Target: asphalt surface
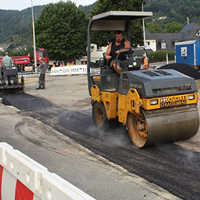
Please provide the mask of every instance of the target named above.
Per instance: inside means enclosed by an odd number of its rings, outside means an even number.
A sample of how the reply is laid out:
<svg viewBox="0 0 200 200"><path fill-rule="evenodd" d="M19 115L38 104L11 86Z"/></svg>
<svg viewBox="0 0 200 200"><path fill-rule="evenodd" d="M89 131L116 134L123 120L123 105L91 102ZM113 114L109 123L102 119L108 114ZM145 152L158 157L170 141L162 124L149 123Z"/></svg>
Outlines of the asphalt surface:
<svg viewBox="0 0 200 200"><path fill-rule="evenodd" d="M74 140L96 154L120 166L131 174L135 174L142 178L163 188L182 199L187 199L195 200L199 199L200 193L199 187L200 183L200 178L198 175L200 171L199 135L199 132L196 137L188 141L175 144L164 144L143 149L137 149L130 141L125 130L121 127L114 128L105 133L97 130L93 125L91 118L91 110L87 93L87 88L86 77L70 77L54 78L50 77L47 83L47 89L38 91L35 90L36 83L32 80L32 84L27 84L26 90L26 94L7 94L2 96L5 104L14 106L20 110L19 114L22 116L31 117L40 121ZM74 82L74 78L77 85L76 91L71 86ZM31 141L40 147L41 144L37 141Z"/></svg>

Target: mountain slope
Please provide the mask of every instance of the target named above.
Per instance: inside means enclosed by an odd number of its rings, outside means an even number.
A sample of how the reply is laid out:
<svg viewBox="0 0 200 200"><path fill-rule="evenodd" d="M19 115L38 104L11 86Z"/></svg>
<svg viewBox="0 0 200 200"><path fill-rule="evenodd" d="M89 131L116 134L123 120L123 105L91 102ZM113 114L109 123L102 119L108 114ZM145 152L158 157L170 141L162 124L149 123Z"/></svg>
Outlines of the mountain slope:
<svg viewBox="0 0 200 200"><path fill-rule="evenodd" d="M187 17L191 20L189 21L192 22L199 23L200 21L200 14L199 16L200 10L200 1L198 0L148 0L144 8L145 8L145 10L151 11L153 12L155 17L167 16L166 22L176 21L182 23L186 23Z"/></svg>
<svg viewBox="0 0 200 200"><path fill-rule="evenodd" d="M13 43L13 44L17 43L21 43L23 47L24 43L25 45L29 44L30 46L32 36L31 34L32 30L31 26L32 22L31 12L31 8L29 8L21 11L9 10L0 10L0 43ZM34 8L35 19L36 17L36 20L39 16L42 10L43 6L38 6Z"/></svg>
<svg viewBox="0 0 200 200"><path fill-rule="evenodd" d="M3 43L11 44L14 46L32 46L32 30L31 25L32 21L31 16L31 8L20 11L14 10L0 10L0 44ZM159 21L160 17L166 16L162 22L162 23L166 24L173 21L176 21L180 23L186 24L187 16L190 20L190 22L200 23L200 4L199 0L146 0L145 9L147 11L152 11L154 14L154 21ZM80 10L81 8L88 16L92 9L95 5L95 3L88 6L79 6ZM33 8L36 20L40 15L40 14L44 6L37 6Z"/></svg>

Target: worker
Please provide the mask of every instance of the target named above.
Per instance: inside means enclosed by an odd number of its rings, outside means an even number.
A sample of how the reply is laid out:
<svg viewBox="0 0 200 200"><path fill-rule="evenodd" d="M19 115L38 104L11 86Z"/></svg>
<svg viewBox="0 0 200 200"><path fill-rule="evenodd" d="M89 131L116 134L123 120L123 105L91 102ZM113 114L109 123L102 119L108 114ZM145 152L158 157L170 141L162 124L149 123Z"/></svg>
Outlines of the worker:
<svg viewBox="0 0 200 200"><path fill-rule="evenodd" d="M0 78L2 85L3 83L3 66L1 62L0 64Z"/></svg>
<svg viewBox="0 0 200 200"><path fill-rule="evenodd" d="M4 57L3 58L2 62L4 67L6 67L11 68L13 64L12 59L12 58L8 56L8 52L6 52Z"/></svg>
<svg viewBox="0 0 200 200"><path fill-rule="evenodd" d="M47 56L46 58L42 58L38 59L40 60L40 71L39 82L39 86L35 89L45 89L45 75L46 71L48 68L48 64L49 60Z"/></svg>
<svg viewBox="0 0 200 200"><path fill-rule="evenodd" d="M56 67L56 63L54 62L52 66L52 68L55 68Z"/></svg>
<svg viewBox="0 0 200 200"><path fill-rule="evenodd" d="M120 74L123 70L122 63L123 65L123 60L127 59L126 58L126 56L130 49L130 43L129 41L124 39L122 31L116 31L115 34L115 39L109 44L105 54L106 61L107 60L113 68L117 74Z"/></svg>
<svg viewBox="0 0 200 200"><path fill-rule="evenodd" d="M149 69L149 59L146 53L144 55L144 68L145 70Z"/></svg>
<svg viewBox="0 0 200 200"><path fill-rule="evenodd" d="M8 81L8 85L11 85L10 78L10 76L6 76L5 70L7 69L5 68L12 68L13 62L11 57L9 57L8 52L6 52L4 58L3 56L2 65L2 70L3 74L2 79L2 84L5 85L6 78Z"/></svg>

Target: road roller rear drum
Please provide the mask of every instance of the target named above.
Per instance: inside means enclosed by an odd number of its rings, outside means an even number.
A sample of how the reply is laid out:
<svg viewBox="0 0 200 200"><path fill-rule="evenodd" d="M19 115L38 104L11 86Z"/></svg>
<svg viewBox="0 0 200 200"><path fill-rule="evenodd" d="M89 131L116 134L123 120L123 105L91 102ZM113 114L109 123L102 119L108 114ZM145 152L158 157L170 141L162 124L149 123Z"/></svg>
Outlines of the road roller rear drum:
<svg viewBox="0 0 200 200"><path fill-rule="evenodd" d="M106 112L103 104L101 103L95 102L92 106L92 116L94 123L97 127L98 128L102 129L106 129L108 126L108 120L106 116Z"/></svg>

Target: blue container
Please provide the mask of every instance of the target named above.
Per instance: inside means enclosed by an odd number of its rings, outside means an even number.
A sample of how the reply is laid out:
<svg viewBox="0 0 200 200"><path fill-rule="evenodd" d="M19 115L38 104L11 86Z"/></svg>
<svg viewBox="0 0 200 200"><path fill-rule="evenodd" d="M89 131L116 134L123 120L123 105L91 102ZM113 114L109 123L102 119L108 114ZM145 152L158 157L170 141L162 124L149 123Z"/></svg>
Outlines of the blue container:
<svg viewBox="0 0 200 200"><path fill-rule="evenodd" d="M193 40L191 41L177 42L176 45L176 63L181 63L188 64L192 66L200 66L200 40Z"/></svg>

